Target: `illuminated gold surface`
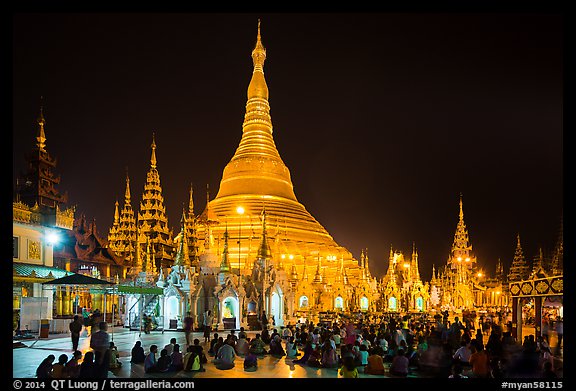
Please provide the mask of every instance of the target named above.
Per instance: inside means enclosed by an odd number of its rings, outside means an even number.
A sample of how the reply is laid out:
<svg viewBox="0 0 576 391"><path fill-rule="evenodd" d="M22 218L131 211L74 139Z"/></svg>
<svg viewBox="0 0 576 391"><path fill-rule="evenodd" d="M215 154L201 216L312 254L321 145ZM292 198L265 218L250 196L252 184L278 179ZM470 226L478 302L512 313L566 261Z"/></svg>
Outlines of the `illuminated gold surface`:
<svg viewBox="0 0 576 391"><path fill-rule="evenodd" d="M253 64L252 78L248 87L246 110L243 124L241 141L234 155L224 170L218 193L215 199L209 202L208 212L205 210L200 219L206 221L208 213L214 213L209 220L218 220L220 224L213 225L212 234L215 238L219 251L222 251L224 230L227 225L229 237L236 242L240 239L240 246L231 246L228 250L232 259L239 259L242 273L246 274L250 272L246 266L256 258L261 236L261 213L265 206L267 223L270 228L268 232L273 258L278 258L283 254L286 258L282 265L289 271L295 264L298 275L303 275L304 264L308 263L310 268L315 267L319 259L323 260L322 267L328 279L334 279L339 272L341 259L347 271L349 279L355 281L361 277L360 268L348 250L338 245L326 230L304 207L295 196L289 170L281 159L272 136L273 130L268 99L269 95L263 68L266 57L266 50L262 43L259 24L256 46L252 52ZM204 237L205 227L199 227L199 237ZM239 206L245 210L243 214L238 213Z"/></svg>

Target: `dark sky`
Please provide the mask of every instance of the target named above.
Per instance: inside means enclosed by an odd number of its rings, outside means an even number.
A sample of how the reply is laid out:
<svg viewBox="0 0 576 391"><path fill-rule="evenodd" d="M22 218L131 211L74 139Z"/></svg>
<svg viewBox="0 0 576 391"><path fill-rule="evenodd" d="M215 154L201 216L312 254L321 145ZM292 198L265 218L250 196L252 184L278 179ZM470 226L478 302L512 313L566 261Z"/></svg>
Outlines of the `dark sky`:
<svg viewBox="0 0 576 391"><path fill-rule="evenodd" d="M330 14L169 14L165 13L77 14L26 13L13 17L13 162L15 175L26 166L24 158L35 142L40 96L44 96L47 149L57 160L62 192L68 190L70 203L97 222L100 234L105 237L112 222L115 200L123 201L126 166L130 172L133 207L139 202L149 165L152 131L156 134L158 165L170 224L177 233L182 203L187 202L190 183L194 182L196 213L203 211L207 182L214 198L225 166L233 155L240 140L258 19L262 20L262 39L268 53L265 68L276 146L290 171L297 198L337 241L359 258L361 248L368 247L374 276L385 274L390 245L410 254L413 240L417 245L423 278L430 278L432 264L445 264L458 220L459 193L463 194L465 220L479 264L492 274L498 257L508 270L515 250L516 234L520 233L525 253L531 260L539 246L551 252L558 237L563 200L562 166L563 20L560 14L427 13L379 14L334 13Z"/></svg>

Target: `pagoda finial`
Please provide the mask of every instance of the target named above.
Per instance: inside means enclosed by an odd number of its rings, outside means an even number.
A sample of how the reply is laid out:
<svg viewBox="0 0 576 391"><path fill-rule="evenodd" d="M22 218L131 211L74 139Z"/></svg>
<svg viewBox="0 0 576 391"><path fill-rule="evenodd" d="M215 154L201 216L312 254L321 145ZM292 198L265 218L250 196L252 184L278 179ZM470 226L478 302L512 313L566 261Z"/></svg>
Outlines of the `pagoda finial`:
<svg viewBox="0 0 576 391"><path fill-rule="evenodd" d="M463 221L464 219L464 212L462 208L462 193L460 193L460 221Z"/></svg>
<svg viewBox="0 0 576 391"><path fill-rule="evenodd" d="M118 224L119 222L119 212L118 208L119 204L118 205L118 200L116 200L115 205L114 220L114 224Z"/></svg>
<svg viewBox="0 0 576 391"><path fill-rule="evenodd" d="M193 185L191 182L190 191L189 208L188 213L190 217L194 216L194 211L193 192Z"/></svg>
<svg viewBox="0 0 576 391"><path fill-rule="evenodd" d="M258 24L257 41L255 47L252 52L252 56L254 64L255 72L258 67L259 72L264 70L262 69L266 56L266 51L262 43L261 36L261 31L260 26L261 22L258 18Z"/></svg>
<svg viewBox="0 0 576 391"><path fill-rule="evenodd" d="M130 181L128 173L128 169L126 166L126 181L125 200L125 204L130 204L131 195L130 192Z"/></svg>
<svg viewBox="0 0 576 391"><path fill-rule="evenodd" d="M247 96L249 100L255 98L268 99L268 88L264 76L263 68L266 57L266 51L261 41L260 26L260 22L259 20L258 28L257 41L251 55L253 60L253 75L248 88L248 94Z"/></svg>
<svg viewBox="0 0 576 391"><path fill-rule="evenodd" d="M152 138L152 142L151 146L152 150L151 157L151 168L154 169L157 167L157 163L155 150L156 150L155 138L155 134L153 131Z"/></svg>
<svg viewBox="0 0 576 391"><path fill-rule="evenodd" d="M37 141L37 146L40 152L46 152L45 149L45 144L46 140L44 128L46 122L43 113L43 96L41 96L40 112L38 117L37 122L39 126L38 136L36 137Z"/></svg>

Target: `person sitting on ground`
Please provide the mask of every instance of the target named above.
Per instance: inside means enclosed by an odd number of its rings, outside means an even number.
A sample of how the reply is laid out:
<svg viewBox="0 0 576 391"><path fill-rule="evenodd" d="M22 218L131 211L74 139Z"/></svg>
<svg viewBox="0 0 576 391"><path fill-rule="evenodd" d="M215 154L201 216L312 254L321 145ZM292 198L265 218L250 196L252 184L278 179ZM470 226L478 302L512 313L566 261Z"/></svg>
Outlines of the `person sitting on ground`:
<svg viewBox="0 0 576 391"><path fill-rule="evenodd" d="M489 357L487 353L481 346L476 343L470 345L472 353L470 357L469 362L472 368L472 376L476 378L488 378L490 375L490 370Z"/></svg>
<svg viewBox="0 0 576 391"><path fill-rule="evenodd" d="M307 365L311 367L319 368L323 365L321 364L322 354L321 347L320 345L316 345L316 346L312 351L307 361L306 362Z"/></svg>
<svg viewBox="0 0 576 391"><path fill-rule="evenodd" d="M146 358L143 347L141 345L141 341L136 341L134 347L132 348L131 355L131 360L130 362L134 364L139 364L144 363L144 362Z"/></svg>
<svg viewBox="0 0 576 391"><path fill-rule="evenodd" d="M233 347L228 343L224 343L219 349L215 358L214 363L217 369L224 370L232 369L235 365L234 360L236 355Z"/></svg>
<svg viewBox="0 0 576 391"><path fill-rule="evenodd" d="M346 356L343 360L343 364L339 371L339 374L344 378L358 378L359 376L358 371L355 365L354 358L351 356Z"/></svg>
<svg viewBox="0 0 576 391"><path fill-rule="evenodd" d="M158 351L157 345L151 345L149 354L146 357L144 363L144 369L146 373L148 373L153 372L157 370L157 362L156 357L157 349Z"/></svg>
<svg viewBox="0 0 576 391"><path fill-rule="evenodd" d="M258 366L257 357L254 353L250 352L248 352L244 360L244 370L248 372L253 372L257 370Z"/></svg>
<svg viewBox="0 0 576 391"><path fill-rule="evenodd" d="M287 358L291 358L291 359L295 358L300 355L300 352L298 352L297 344L295 340L294 336L290 336L287 341L286 344L286 354Z"/></svg>
<svg viewBox="0 0 576 391"><path fill-rule="evenodd" d="M119 360L119 353L116 346L115 346L114 342L110 342L110 357L109 368L111 369L115 369L119 368L123 365L122 364Z"/></svg>
<svg viewBox="0 0 576 391"><path fill-rule="evenodd" d="M194 339L193 343L195 344L191 346L192 350L195 354L199 355L200 363L205 365L208 361L206 356L203 351L203 347L200 344L200 343L199 339Z"/></svg>
<svg viewBox="0 0 576 391"><path fill-rule="evenodd" d="M65 373L65 366L68 360L68 356L65 354L61 354L58 359L57 363L53 365L51 377L57 379L62 379L67 377Z"/></svg>
<svg viewBox="0 0 576 391"><path fill-rule="evenodd" d="M217 350L215 351L214 347L219 340L218 334L216 333L215 332L213 338L210 342L210 347L208 351L208 353L210 356L214 356L217 352Z"/></svg>
<svg viewBox="0 0 576 391"><path fill-rule="evenodd" d="M265 345L263 340L261 338L260 334L256 334L254 339L250 341L249 346L249 351L257 355L262 355L267 354L267 352L264 348Z"/></svg>
<svg viewBox="0 0 576 391"><path fill-rule="evenodd" d="M235 348L236 342L235 338L237 338L236 336L232 334L228 334L225 341L224 342L228 344L234 348Z"/></svg>
<svg viewBox="0 0 576 391"><path fill-rule="evenodd" d="M172 354L170 356L171 363L169 369L169 371L179 371L183 369L183 356L181 352L180 351L180 345L175 343Z"/></svg>
<svg viewBox="0 0 576 391"><path fill-rule="evenodd" d="M270 343L271 339L269 332L266 328L262 331L261 337L262 341L267 345Z"/></svg>
<svg viewBox="0 0 576 391"><path fill-rule="evenodd" d="M293 332L292 334L291 326L286 326L282 331L282 339L284 340L288 340L289 337L292 336Z"/></svg>
<svg viewBox="0 0 576 391"><path fill-rule="evenodd" d="M453 358L456 362L460 363L461 366L466 367L470 367L470 357L472 353L470 349L469 345L464 339L463 341L462 339L460 348L457 349L453 356Z"/></svg>
<svg viewBox="0 0 576 391"><path fill-rule="evenodd" d="M169 344L165 345L164 349L166 349L169 357L172 354L174 346L175 345L177 341L176 338L171 338Z"/></svg>
<svg viewBox="0 0 576 391"><path fill-rule="evenodd" d="M373 349L370 354L367 360L367 364L364 369L364 374L379 375L384 375L385 371L383 359L381 355L377 354L377 349Z"/></svg>
<svg viewBox="0 0 576 391"><path fill-rule="evenodd" d="M162 349L160 353L160 356L157 362L157 371L162 372L167 372L171 364L171 359L169 355L168 354L168 350L166 349Z"/></svg>
<svg viewBox="0 0 576 391"><path fill-rule="evenodd" d="M244 327L240 327L240 330L238 336L239 339L243 337L243 338L247 339L248 337L246 332L245 331Z"/></svg>
<svg viewBox="0 0 576 391"><path fill-rule="evenodd" d="M304 364L306 364L311 355L313 350L311 341L308 341L305 346L304 348L304 352L302 357L293 361L293 363Z"/></svg>
<svg viewBox="0 0 576 391"><path fill-rule="evenodd" d="M187 347L187 351L183 357L183 367L184 371L197 371L204 372L205 370L202 365L200 360L200 356L196 353L192 345Z"/></svg>
<svg viewBox="0 0 576 391"><path fill-rule="evenodd" d="M367 346L363 344L361 344L359 353L360 357L360 366L365 367L368 363L368 358L369 354Z"/></svg>
<svg viewBox="0 0 576 391"><path fill-rule="evenodd" d="M408 374L408 370L409 360L405 356L405 351L401 348L397 353L397 354L393 359L392 364L390 368L390 374L397 376L406 377Z"/></svg>
<svg viewBox="0 0 576 391"><path fill-rule="evenodd" d="M273 357L280 358L286 355L281 343L281 338L279 334L276 334L273 338L270 343L270 350L269 352Z"/></svg>
<svg viewBox="0 0 576 391"><path fill-rule="evenodd" d="M246 338L247 337L241 336L243 337L239 337L238 341L236 342L235 349L237 355L241 357L243 357L248 353L249 349L249 344Z"/></svg>
<svg viewBox="0 0 576 391"><path fill-rule="evenodd" d="M39 379L50 379L52 376L52 369L54 361L57 357L52 354L49 354L40 364L36 370L36 377Z"/></svg>
<svg viewBox="0 0 576 391"><path fill-rule="evenodd" d="M65 369L67 373L67 377L72 378L78 378L80 373L80 366L79 361L82 357L82 353L77 350L73 353L73 357L66 363L66 367Z"/></svg>
<svg viewBox="0 0 576 391"><path fill-rule="evenodd" d="M84 358L80 366L79 378L85 379L86 378L92 378L96 377L96 373L97 369L94 360L94 355L93 351L89 351L85 353Z"/></svg>
<svg viewBox="0 0 576 391"><path fill-rule="evenodd" d="M468 378L468 376L463 375L463 369L462 365L458 362L455 362L452 366L452 372L450 376L449 374L449 378Z"/></svg>
<svg viewBox="0 0 576 391"><path fill-rule="evenodd" d="M333 347L331 343L325 343L324 345L325 347L322 353L321 364L323 368L338 368L339 361L338 356L335 349Z"/></svg>
<svg viewBox="0 0 576 391"><path fill-rule="evenodd" d="M225 342L224 343L223 337L218 337L213 347L213 354L210 355L215 356L216 356L219 349L223 346Z"/></svg>

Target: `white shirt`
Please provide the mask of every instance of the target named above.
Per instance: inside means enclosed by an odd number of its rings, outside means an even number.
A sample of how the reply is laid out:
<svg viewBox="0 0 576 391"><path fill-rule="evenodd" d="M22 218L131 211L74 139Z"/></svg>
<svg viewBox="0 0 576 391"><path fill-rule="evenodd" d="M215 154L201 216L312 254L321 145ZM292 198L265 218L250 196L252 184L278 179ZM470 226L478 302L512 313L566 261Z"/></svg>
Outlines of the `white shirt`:
<svg viewBox="0 0 576 391"><path fill-rule="evenodd" d="M453 357L455 359L459 359L460 361L468 363L472 354L470 350L467 346L461 346L455 353Z"/></svg>

